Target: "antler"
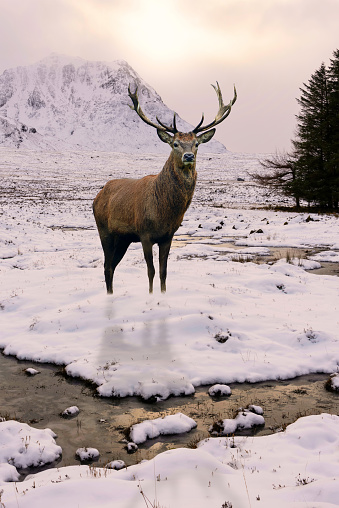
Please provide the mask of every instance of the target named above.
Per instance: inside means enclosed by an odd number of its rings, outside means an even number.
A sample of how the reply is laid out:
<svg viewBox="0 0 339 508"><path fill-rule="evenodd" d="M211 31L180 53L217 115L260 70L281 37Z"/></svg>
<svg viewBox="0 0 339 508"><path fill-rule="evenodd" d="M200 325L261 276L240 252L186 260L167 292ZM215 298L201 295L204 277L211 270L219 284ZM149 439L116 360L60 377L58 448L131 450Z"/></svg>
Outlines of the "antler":
<svg viewBox="0 0 339 508"><path fill-rule="evenodd" d="M135 91L136 92L132 93L129 84L128 90L128 94L132 101L133 106L129 105L130 108L135 111L142 120L149 125L156 128L158 130L163 131L170 132L174 134L178 132L176 126L176 113L174 113L173 122L173 126L167 126L156 117L158 124L154 123L145 115L140 106L139 100L137 95L138 87L136 87Z"/></svg>
<svg viewBox="0 0 339 508"><path fill-rule="evenodd" d="M219 104L219 109L214 121L205 126L201 126L204 120L204 114L202 114L202 118L198 125L194 128L192 132L195 133L201 132L209 129L217 125L223 121L231 112L231 108L235 102L237 98L237 93L234 85L234 96L232 100L226 105L224 104L220 87L217 81L217 86L213 85L212 86L216 92L218 98Z"/></svg>

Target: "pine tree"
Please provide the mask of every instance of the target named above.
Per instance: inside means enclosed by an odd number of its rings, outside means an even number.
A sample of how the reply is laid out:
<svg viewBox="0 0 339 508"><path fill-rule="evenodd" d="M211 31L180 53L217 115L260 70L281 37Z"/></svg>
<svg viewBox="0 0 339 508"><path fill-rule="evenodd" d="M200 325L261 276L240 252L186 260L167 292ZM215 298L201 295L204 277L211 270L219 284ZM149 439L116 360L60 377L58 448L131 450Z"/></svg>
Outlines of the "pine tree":
<svg viewBox="0 0 339 508"><path fill-rule="evenodd" d="M331 148L330 161L330 175L329 175L332 192L333 208L338 209L339 201L339 49L333 52L333 59L331 59L328 71L329 95L330 128L330 142Z"/></svg>
<svg viewBox="0 0 339 508"><path fill-rule="evenodd" d="M296 100L300 106L301 110L297 118L297 122L296 139L292 141L296 158L295 167L298 186L302 197L310 203L314 202L322 206L328 206L332 209L332 200L329 194L328 177L329 170L330 144L330 133L327 72L324 62L320 67L311 77L307 85L305 83L301 89L301 98Z"/></svg>
<svg viewBox="0 0 339 508"><path fill-rule="evenodd" d="M297 122L296 137L292 142L293 149L291 153L277 156L261 161L262 166L270 171L265 174L258 174L252 175L257 182L268 187L274 191L280 190L283 194L294 197L298 207L301 199L305 200L310 204L331 210L338 209L339 197L339 49L333 52L333 58L328 69L323 62L319 69L312 74L310 80L300 88L301 96L297 100L300 107L300 113L296 116Z"/></svg>

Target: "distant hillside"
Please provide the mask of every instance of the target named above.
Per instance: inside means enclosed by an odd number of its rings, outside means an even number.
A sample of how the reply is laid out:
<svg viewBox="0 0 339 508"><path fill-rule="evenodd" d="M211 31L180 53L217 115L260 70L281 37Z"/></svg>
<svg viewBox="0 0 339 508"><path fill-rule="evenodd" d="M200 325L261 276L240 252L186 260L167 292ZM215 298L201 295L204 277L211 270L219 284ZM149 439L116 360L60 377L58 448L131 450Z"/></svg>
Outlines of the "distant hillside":
<svg viewBox="0 0 339 508"><path fill-rule="evenodd" d="M161 142L153 129L145 124L127 105L130 101L127 92L129 83L138 85L140 101L146 114L153 120L158 115L162 121L171 123L174 114L162 101L161 97L124 61L116 61L111 63L93 62L61 55L54 54L33 65L6 70L0 77L0 145L37 149L83 149L124 152L168 152L168 147ZM220 153L226 151L225 147L217 141L212 141L205 147L201 145L201 151ZM179 118L177 126L186 132L193 127Z"/></svg>

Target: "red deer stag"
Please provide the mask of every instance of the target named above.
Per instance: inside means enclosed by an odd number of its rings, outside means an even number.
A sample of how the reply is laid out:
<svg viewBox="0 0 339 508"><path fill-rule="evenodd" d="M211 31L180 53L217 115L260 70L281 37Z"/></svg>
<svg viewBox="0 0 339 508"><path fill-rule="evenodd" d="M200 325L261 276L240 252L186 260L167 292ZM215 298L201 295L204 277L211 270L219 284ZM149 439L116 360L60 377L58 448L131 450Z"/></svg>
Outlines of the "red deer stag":
<svg viewBox="0 0 339 508"><path fill-rule="evenodd" d="M192 199L196 183L196 155L199 144L208 142L215 133L215 126L224 120L230 113L237 96L235 86L233 99L226 106L223 102L222 94L218 83L214 86L219 102L219 110L214 120L203 127L204 115L199 123L191 132L185 133L179 132L176 127L176 113L171 127L166 125L156 118L158 123L154 123L145 115L140 106L136 88L134 93L128 87L128 94L133 103L131 107L143 121L155 128L160 139L171 146L172 150L161 172L157 175L149 175L139 179L124 178L109 181L98 194L93 203L93 210L104 253L104 271L107 293L113 293L113 277L115 269L125 254L131 242L141 242L148 270L149 292L153 292L153 281L155 273L152 250L154 243L159 245L159 259L161 291L166 292L167 261L173 236L179 227Z"/></svg>

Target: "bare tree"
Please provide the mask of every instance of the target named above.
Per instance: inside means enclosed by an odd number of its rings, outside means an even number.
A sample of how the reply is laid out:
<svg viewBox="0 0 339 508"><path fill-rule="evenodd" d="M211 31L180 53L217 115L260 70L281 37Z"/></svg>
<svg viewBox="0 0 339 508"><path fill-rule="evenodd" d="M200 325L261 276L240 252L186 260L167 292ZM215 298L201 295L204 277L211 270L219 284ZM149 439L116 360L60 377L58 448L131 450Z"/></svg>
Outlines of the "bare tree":
<svg viewBox="0 0 339 508"><path fill-rule="evenodd" d="M267 187L272 194L282 194L293 197L296 203L296 207L300 207L300 198L298 190L298 182L296 177L297 173L297 157L292 153L276 153L273 157L260 160L261 166L268 171L265 173L258 172L250 174L254 181L263 186Z"/></svg>

